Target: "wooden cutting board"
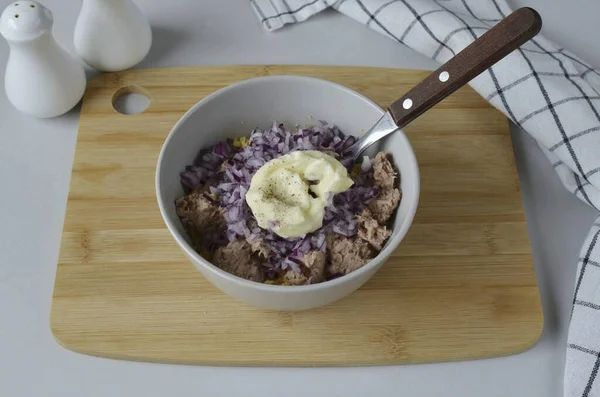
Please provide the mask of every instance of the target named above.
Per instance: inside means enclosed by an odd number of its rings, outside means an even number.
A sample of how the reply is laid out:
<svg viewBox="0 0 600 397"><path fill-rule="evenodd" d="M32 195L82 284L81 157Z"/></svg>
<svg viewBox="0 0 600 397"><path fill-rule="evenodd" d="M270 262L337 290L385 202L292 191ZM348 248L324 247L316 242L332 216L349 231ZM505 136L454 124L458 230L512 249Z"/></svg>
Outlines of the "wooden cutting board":
<svg viewBox="0 0 600 397"><path fill-rule="evenodd" d="M331 306L304 312L269 312L238 303L211 286L184 256L164 226L157 207L154 188L155 163L162 144L174 123L192 105L210 93L236 81L262 75L289 74L316 76L348 86L386 106L426 76L423 71L344 67L300 66L230 66L216 67L137 70L102 75L90 83L84 97L51 313L51 328L59 343L68 349L87 354L131 360L212 365L339 366L434 362L505 355L523 351L536 342L544 325L507 120L469 88L463 88L406 128L421 168L421 200L415 222L404 241L378 274L356 293ZM130 91L147 93L152 104L139 115L123 115L114 110L112 103L117 96Z"/></svg>

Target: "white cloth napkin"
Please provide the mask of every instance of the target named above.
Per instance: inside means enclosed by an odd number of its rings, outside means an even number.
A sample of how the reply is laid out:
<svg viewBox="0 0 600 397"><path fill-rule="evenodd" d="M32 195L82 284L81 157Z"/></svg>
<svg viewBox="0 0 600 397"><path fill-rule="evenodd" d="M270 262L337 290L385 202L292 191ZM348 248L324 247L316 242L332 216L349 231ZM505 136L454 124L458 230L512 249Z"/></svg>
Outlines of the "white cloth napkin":
<svg viewBox="0 0 600 397"><path fill-rule="evenodd" d="M552 164L566 188L590 206L600 210L600 73L576 56L539 35L469 83L471 87L518 125L534 137ZM504 0L249 0L264 28L269 31L277 30L286 24L300 22L325 9L331 7L441 63L447 61L500 20L512 12ZM569 331L565 375L565 396L600 396L600 307L600 217L592 228L581 250L579 258L572 258L578 263L572 315Z"/></svg>

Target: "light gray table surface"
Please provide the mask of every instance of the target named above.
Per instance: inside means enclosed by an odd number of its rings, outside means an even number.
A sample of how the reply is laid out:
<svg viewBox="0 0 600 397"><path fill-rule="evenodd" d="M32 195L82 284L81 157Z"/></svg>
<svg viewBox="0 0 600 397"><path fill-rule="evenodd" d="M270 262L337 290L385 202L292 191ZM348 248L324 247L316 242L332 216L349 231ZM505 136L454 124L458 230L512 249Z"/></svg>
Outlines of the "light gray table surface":
<svg viewBox="0 0 600 397"><path fill-rule="evenodd" d="M565 191L548 162L531 138L518 130L512 133L545 317L545 326L540 341L529 351L509 357L454 363L366 368L282 369L254 368L217 368L125 362L85 356L65 350L56 343L49 329L49 312L78 125L78 109L53 120L37 120L16 112L8 102L2 88L0 95L0 396L175 396L179 395L228 396L306 396L474 396L550 397L561 396L565 348L578 251L596 214ZM151 52L138 68L225 64L330 64L434 69L436 63L334 11L327 11L304 23L267 34L260 27L246 0L135 0L150 18L154 31L154 43ZM510 2L514 6L528 5L537 8L544 20L543 34L600 67L600 52L598 48L600 4L597 0L523 0ZM72 50L72 33L81 1L44 0L55 16L55 35L62 44ZM9 51L6 43L0 39L0 71L3 75ZM9 0L0 0L3 9Z"/></svg>

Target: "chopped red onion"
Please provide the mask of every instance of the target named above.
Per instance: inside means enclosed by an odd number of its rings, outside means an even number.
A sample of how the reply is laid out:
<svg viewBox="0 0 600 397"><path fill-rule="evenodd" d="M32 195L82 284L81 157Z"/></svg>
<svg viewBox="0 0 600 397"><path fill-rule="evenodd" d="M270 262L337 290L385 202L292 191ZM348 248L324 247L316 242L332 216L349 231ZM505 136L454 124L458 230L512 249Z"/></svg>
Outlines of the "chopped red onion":
<svg viewBox="0 0 600 397"><path fill-rule="evenodd" d="M230 147L227 143L228 142L218 142L214 150L217 155L224 157L227 157L229 154L231 148Z"/></svg>

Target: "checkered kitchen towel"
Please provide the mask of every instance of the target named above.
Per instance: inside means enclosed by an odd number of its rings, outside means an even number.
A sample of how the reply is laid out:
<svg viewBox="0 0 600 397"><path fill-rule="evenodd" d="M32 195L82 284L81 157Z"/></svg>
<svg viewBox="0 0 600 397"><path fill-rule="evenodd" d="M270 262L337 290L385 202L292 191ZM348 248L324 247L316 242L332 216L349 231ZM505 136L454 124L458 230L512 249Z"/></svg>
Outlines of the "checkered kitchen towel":
<svg viewBox="0 0 600 397"><path fill-rule="evenodd" d="M600 209L600 73L579 58L539 35L470 83L473 88L514 122L534 137L553 165L567 189L593 208ZM300 22L325 9L331 7L441 63L446 62L511 11L504 0L249 0L265 30L274 31L289 23ZM600 396L600 341L600 217L594 225L582 248L578 263L578 273L569 335L565 377L565 396Z"/></svg>

